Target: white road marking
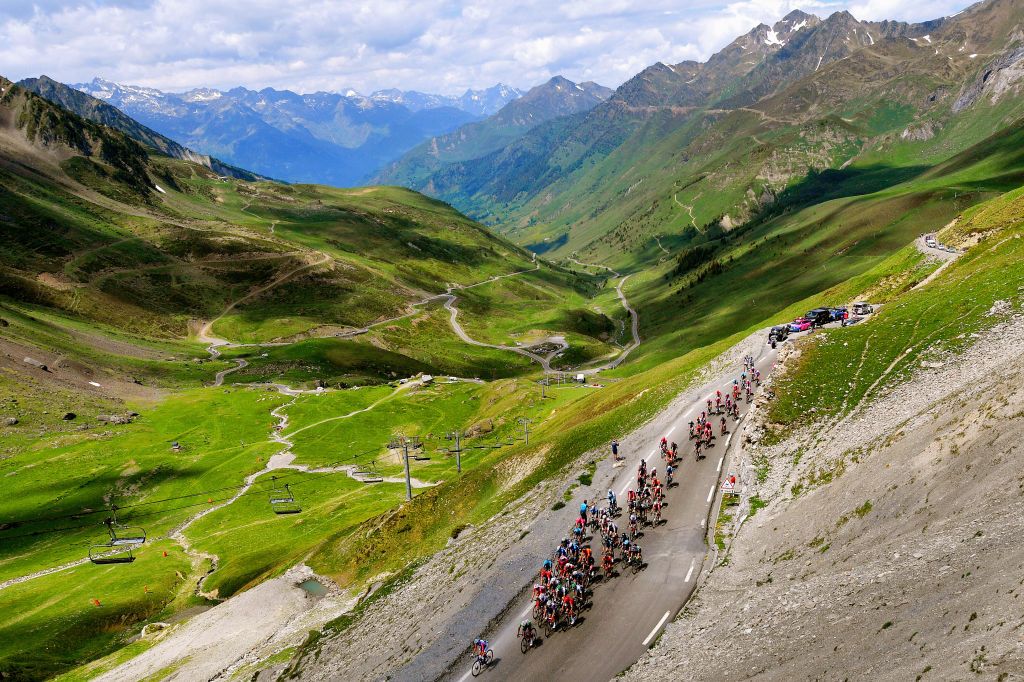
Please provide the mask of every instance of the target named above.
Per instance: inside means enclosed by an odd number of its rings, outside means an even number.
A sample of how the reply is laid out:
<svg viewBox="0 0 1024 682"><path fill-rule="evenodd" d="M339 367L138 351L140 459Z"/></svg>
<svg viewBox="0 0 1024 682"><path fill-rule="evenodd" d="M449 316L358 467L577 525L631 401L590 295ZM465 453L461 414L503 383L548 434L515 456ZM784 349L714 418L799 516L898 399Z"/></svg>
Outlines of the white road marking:
<svg viewBox="0 0 1024 682"><path fill-rule="evenodd" d="M671 436L671 435L674 431L676 427L674 426L672 426L668 431L666 434L666 437Z"/></svg>
<svg viewBox="0 0 1024 682"><path fill-rule="evenodd" d="M731 432L727 437L727 439L725 445L726 449L728 448L733 434Z"/></svg>
<svg viewBox="0 0 1024 682"><path fill-rule="evenodd" d="M703 530L705 527L706 519L702 518L701 521L700 525Z"/></svg>
<svg viewBox="0 0 1024 682"><path fill-rule="evenodd" d="M724 457L725 456L721 457L717 467L717 471L720 473L721 472L724 460Z"/></svg>
<svg viewBox="0 0 1024 682"><path fill-rule="evenodd" d="M692 559L689 569L684 582L690 582L694 570L695 564L695 559Z"/></svg>
<svg viewBox="0 0 1024 682"><path fill-rule="evenodd" d="M473 671L469 671L463 675L460 679L459 682L464 682L471 676L472 672Z"/></svg>
<svg viewBox="0 0 1024 682"><path fill-rule="evenodd" d="M713 497L715 490L715 486L712 486L709 491L709 494L707 498L707 502L710 503Z"/></svg>
<svg viewBox="0 0 1024 682"><path fill-rule="evenodd" d="M620 497L624 496L626 492L629 488L631 482L627 481L626 483L620 491L619 493L619 497Z"/></svg>
<svg viewBox="0 0 1024 682"><path fill-rule="evenodd" d="M655 636L668 618L670 614L667 610L655 627L647 637L642 643L643 646L647 646L649 643Z"/></svg>
<svg viewBox="0 0 1024 682"><path fill-rule="evenodd" d="M527 606L527 607L522 613L520 617L520 618L524 618L531 612L533 608L532 604Z"/></svg>

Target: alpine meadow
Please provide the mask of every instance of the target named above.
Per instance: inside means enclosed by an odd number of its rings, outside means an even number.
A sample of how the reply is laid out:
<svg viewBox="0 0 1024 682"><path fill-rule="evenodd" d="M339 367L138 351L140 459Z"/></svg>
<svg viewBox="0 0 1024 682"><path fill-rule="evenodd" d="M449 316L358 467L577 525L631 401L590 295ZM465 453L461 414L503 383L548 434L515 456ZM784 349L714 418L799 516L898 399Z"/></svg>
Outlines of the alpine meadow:
<svg viewBox="0 0 1024 682"><path fill-rule="evenodd" d="M889 18L875 4L703 3L505 9L499 5L324 2L317 22L301 2L199 8L192 2L70 0L1 10L0 177L0 680L119 681L464 680L1018 679L1021 675L1024 390L1024 0L984 0L952 14L895 1ZM754 27L728 43L721 25Z"/></svg>

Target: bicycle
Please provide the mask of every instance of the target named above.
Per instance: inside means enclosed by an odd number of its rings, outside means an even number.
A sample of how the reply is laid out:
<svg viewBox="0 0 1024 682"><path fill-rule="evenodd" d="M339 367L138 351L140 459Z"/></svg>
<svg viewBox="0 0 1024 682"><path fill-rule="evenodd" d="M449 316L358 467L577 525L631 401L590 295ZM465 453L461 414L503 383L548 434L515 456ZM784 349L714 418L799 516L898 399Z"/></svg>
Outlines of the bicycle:
<svg viewBox="0 0 1024 682"><path fill-rule="evenodd" d="M472 668L472 674L474 677L479 675L485 669L490 666L493 660L493 649L488 648L485 653L482 655L477 654Z"/></svg>
<svg viewBox="0 0 1024 682"><path fill-rule="evenodd" d="M544 620L545 624L545 636L550 637L558 627L557 614L553 611L548 613Z"/></svg>
<svg viewBox="0 0 1024 682"><path fill-rule="evenodd" d="M523 631L520 638L521 642L520 647L523 654L526 654L529 649L533 647L534 642L536 638L536 633L532 627Z"/></svg>

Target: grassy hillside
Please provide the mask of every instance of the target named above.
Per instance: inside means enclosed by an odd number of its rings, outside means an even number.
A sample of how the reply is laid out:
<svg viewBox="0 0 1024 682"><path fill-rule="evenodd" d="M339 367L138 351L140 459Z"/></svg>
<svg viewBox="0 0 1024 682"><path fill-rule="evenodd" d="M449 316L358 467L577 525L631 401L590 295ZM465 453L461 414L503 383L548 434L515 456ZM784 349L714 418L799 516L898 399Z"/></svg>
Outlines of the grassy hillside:
<svg viewBox="0 0 1024 682"><path fill-rule="evenodd" d="M198 164L157 154L117 130L87 121L4 80L0 86L0 326L0 474L8 493L0 503L0 674L36 680L118 652L149 622L179 617L272 578L301 560L353 595L444 546L459 528L491 517L520 495L657 413L717 356L748 334L813 307L865 298L889 304L872 324L814 336L772 410L780 431L798 425L810 409L838 416L916 364L956 350L991 323L997 302L1016 296L1024 128L1015 92L971 85L982 64L961 51L956 21L928 27L891 26L871 45L845 44L817 69L808 57L822 36L813 23L786 52L766 48L759 28L708 63L653 67L589 113L550 120L485 158L457 162L431 177L472 200L481 217L515 217L513 234L557 261L534 257L437 200L393 186L347 189L226 179ZM560 386L541 399L539 365L510 348L568 346L550 361L555 370L609 360L629 341L629 321L614 288L622 279L590 262L630 273L623 292L639 311L642 343L621 367L602 373L601 387ZM126 524L145 526L150 538L133 564L103 567L81 562L52 575L36 573L82 560L113 504ZM910 244L916 236L945 227L945 239L975 246L924 290L911 289L937 268ZM387 444L400 435L422 437L425 457L411 464L417 495L405 503L401 459ZM982 22L973 44L991 64L1001 60L1006 34ZM267 498L286 481L304 507L301 515L275 516ZM443 434L457 429L471 441L459 475ZM1002 3L989 3L969 16L1015 17ZM422 373L464 378L425 385L400 380ZM456 320L478 346L456 336L447 292L458 297ZM763 67L748 69L742 54L759 40ZM364 484L354 470L380 473L385 482ZM520 417L532 420L529 445L520 439ZM934 32L928 48L912 37L925 28Z"/></svg>
<svg viewBox="0 0 1024 682"><path fill-rule="evenodd" d="M454 461L437 435L456 430L474 434L463 471L497 466L517 441L519 416L540 424L589 395L586 389L564 389L543 402L532 375L537 365L508 350L468 345L457 338L437 295L453 289L465 303L459 322L485 342L509 345L555 334L567 337L575 361L615 354L615 315L604 278L546 265L441 203L405 189L373 187L355 190L226 179L197 164L156 154L120 131L84 119L4 80L0 112L0 227L6 247L0 254L0 433L0 468L7 494L0 508L0 675L39 680L121 648L145 623L211 604L211 594L223 599L320 552L331 539L397 507L404 498L400 462L385 445L398 432L423 435L431 459L416 463L413 475L422 488L457 479ZM82 561L91 546L104 541L103 519L115 504L122 522L146 528L149 538L131 565L100 567ZM299 517L276 517L267 503L274 475L290 484L306 510ZM421 372L491 379L420 387L395 381ZM327 384L325 391L286 395L264 385L275 380L299 387ZM372 486L352 477L348 467L372 468L389 480ZM294 458L287 469L268 471L269 459L283 452ZM211 355L208 334L232 342ZM318 570L336 572L336 563L317 561ZM228 369L227 386L210 385ZM198 594L194 585L214 568ZM53 575L38 572L73 563ZM281 423L287 443L276 438Z"/></svg>
<svg viewBox="0 0 1024 682"><path fill-rule="evenodd" d="M824 172L843 170L863 177L862 195L903 181L991 136L1024 115L1017 92L1015 26L1024 16L1020 2L990 0L955 16L918 25L859 22L845 12L820 20L802 14L775 25L785 45L766 48L763 26L738 39L704 63L656 64L619 88L611 99L585 115L555 120L538 127L513 144L476 159L456 161L433 173L430 185L413 185L448 201L531 248L557 258L571 255L628 269L645 267L662 256L658 243L673 253L712 228L731 229L792 208L793 193ZM783 36L798 19L804 28Z"/></svg>

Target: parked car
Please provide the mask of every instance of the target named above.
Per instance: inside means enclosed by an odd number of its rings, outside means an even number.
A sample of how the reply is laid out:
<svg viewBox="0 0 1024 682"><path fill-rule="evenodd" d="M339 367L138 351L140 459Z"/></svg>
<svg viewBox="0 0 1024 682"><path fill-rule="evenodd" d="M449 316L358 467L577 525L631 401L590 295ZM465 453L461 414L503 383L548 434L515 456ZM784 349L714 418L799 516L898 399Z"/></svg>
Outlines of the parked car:
<svg viewBox="0 0 1024 682"><path fill-rule="evenodd" d="M848 311L846 307L835 307L830 309L831 317L832 321L839 321L844 319L847 315Z"/></svg>
<svg viewBox="0 0 1024 682"><path fill-rule="evenodd" d="M812 326L821 326L833 320L831 311L827 308L816 308L805 314L804 318L810 321Z"/></svg>
<svg viewBox="0 0 1024 682"><path fill-rule="evenodd" d="M779 342L786 340L790 332L790 327L787 325L779 325L771 328L768 335L768 343Z"/></svg>
<svg viewBox="0 0 1024 682"><path fill-rule="evenodd" d="M856 315L865 315L870 314L874 312L874 308L870 303L866 302L856 302L853 306L853 313Z"/></svg>
<svg viewBox="0 0 1024 682"><path fill-rule="evenodd" d="M789 324L789 331L790 333L806 331L812 327L812 321L805 318L798 318Z"/></svg>

